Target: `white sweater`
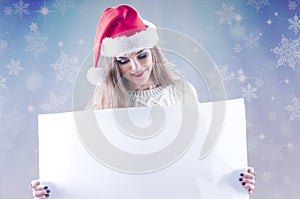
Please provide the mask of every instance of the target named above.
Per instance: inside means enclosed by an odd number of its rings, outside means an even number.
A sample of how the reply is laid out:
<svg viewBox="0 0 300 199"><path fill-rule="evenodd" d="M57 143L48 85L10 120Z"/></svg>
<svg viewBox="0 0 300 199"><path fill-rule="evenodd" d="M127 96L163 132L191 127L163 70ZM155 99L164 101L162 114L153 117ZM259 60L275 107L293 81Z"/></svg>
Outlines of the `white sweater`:
<svg viewBox="0 0 300 199"><path fill-rule="evenodd" d="M198 99L196 91L194 87L189 83L186 83L187 86L169 85L165 87L163 86L159 86L149 90L139 91L129 91L129 107L151 107L155 105L166 106L175 106L182 105L193 104L198 102Z"/></svg>

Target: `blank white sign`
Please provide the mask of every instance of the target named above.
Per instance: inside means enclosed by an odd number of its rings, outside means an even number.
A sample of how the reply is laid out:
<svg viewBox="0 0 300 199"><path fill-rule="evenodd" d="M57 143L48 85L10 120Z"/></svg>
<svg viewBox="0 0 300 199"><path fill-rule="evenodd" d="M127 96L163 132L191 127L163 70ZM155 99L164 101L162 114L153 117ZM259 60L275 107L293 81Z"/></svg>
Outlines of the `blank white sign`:
<svg viewBox="0 0 300 199"><path fill-rule="evenodd" d="M68 198L77 199L87 198L92 199L160 199L218 199L222 198L239 199L248 199L247 191L238 179L240 172L244 172L247 167L246 127L245 116L245 108L243 99L236 99L216 102L201 103L193 107L170 107L136 108L92 111L85 111L49 114L40 114L38 118L39 128L39 172L41 181L49 186L51 190L51 198L58 199L64 199Z"/></svg>

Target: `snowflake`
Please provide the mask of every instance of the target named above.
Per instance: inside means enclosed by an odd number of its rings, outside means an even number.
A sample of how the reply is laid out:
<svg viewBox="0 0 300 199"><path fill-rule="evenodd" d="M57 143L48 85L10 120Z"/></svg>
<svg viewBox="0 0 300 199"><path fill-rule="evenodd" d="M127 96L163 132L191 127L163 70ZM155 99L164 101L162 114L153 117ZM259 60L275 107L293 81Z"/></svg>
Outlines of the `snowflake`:
<svg viewBox="0 0 300 199"><path fill-rule="evenodd" d="M49 96L45 103L39 106L41 108L46 112L50 113L51 112L58 112L66 110L67 106L67 96L63 96L59 97L57 96L51 91Z"/></svg>
<svg viewBox="0 0 300 199"><path fill-rule="evenodd" d="M266 142L268 143L261 143L259 147L260 154L261 156L261 160L267 161L270 165L272 165L277 162L282 160L283 158L282 152L283 146L276 143L272 140L270 140ZM266 140L265 138L264 140Z"/></svg>
<svg viewBox="0 0 300 199"><path fill-rule="evenodd" d="M30 34L25 36L27 43L27 45L25 51L30 52L36 57L40 57L38 56L44 52L47 52L47 43L48 37L43 35L38 32L33 32Z"/></svg>
<svg viewBox="0 0 300 199"><path fill-rule="evenodd" d="M30 26L29 25L30 31L36 32L38 28L37 23L33 23L33 21Z"/></svg>
<svg viewBox="0 0 300 199"><path fill-rule="evenodd" d="M297 6L296 2L294 1L289 1L289 2L288 6L289 10L295 10Z"/></svg>
<svg viewBox="0 0 300 199"><path fill-rule="evenodd" d="M7 49L8 45L8 42L5 40L0 40L0 50L4 50Z"/></svg>
<svg viewBox="0 0 300 199"><path fill-rule="evenodd" d="M242 96L249 104L253 99L257 99L256 93L257 89L258 88L254 87L249 83L248 84L246 87L242 87L241 89L242 91Z"/></svg>
<svg viewBox="0 0 300 199"><path fill-rule="evenodd" d="M267 183L271 183L269 182L271 181L273 177L272 178L271 172L264 171L260 176L263 182Z"/></svg>
<svg viewBox="0 0 300 199"><path fill-rule="evenodd" d="M218 68L220 75L222 79L222 80L227 82L233 79L233 78L230 74L226 73L228 72L228 65L224 65L226 66L218 66Z"/></svg>
<svg viewBox="0 0 300 199"><path fill-rule="evenodd" d="M272 121L276 120L278 116L275 112L270 112L268 115L269 120Z"/></svg>
<svg viewBox="0 0 300 199"><path fill-rule="evenodd" d="M212 71L214 72L208 72L206 75L207 84L209 88L209 89L214 88L222 88L223 83L222 79L221 74L218 73L220 72L216 72Z"/></svg>
<svg viewBox="0 0 300 199"><path fill-rule="evenodd" d="M77 74L79 72L80 66L79 59L77 55L69 55L61 51L61 53L60 57L55 64L51 64L51 67L53 67L57 73L57 80L60 80L65 79L72 84L74 84L76 80Z"/></svg>
<svg viewBox="0 0 300 199"><path fill-rule="evenodd" d="M244 46L247 48L251 49L259 47L258 40L259 42L260 36L261 35L255 35L255 34L251 32L250 34L249 32L249 35L244 37L245 41Z"/></svg>
<svg viewBox="0 0 300 199"><path fill-rule="evenodd" d="M43 83L43 79L41 75L37 73L33 72L35 73L30 74L27 79L26 88L31 91L38 89L38 88L42 87Z"/></svg>
<svg viewBox="0 0 300 199"><path fill-rule="evenodd" d="M300 28L300 21L298 16L297 15L296 13L295 16L293 18L289 18L288 21L290 25L289 24L288 30L293 30L295 34L297 34Z"/></svg>
<svg viewBox="0 0 300 199"><path fill-rule="evenodd" d="M63 15L69 10L73 8L74 8L74 4L73 1L69 0L55 0L52 6L54 8L58 9L61 13Z"/></svg>
<svg viewBox="0 0 300 199"><path fill-rule="evenodd" d="M7 89L6 84L7 78L5 78L1 76L0 77L0 91L4 89Z"/></svg>
<svg viewBox="0 0 300 199"><path fill-rule="evenodd" d="M275 53L277 60L277 67L282 66L288 66L295 70L296 63L300 58L300 52L299 39L293 40L285 38L284 34L283 36L282 34L282 38L280 43L273 49L270 50L274 53Z"/></svg>
<svg viewBox="0 0 300 199"><path fill-rule="evenodd" d="M291 100L289 105L284 108L288 111L289 115L289 120L292 121L290 120L295 120L300 121L300 102L298 98L293 95L293 96L292 100Z"/></svg>
<svg viewBox="0 0 300 199"><path fill-rule="evenodd" d="M236 53L240 53L242 49L241 45L239 44L235 44L233 48L234 52Z"/></svg>
<svg viewBox="0 0 300 199"><path fill-rule="evenodd" d="M236 21L237 17L237 14L234 12L235 8L235 4L231 5L229 5L229 6L223 3L222 5L222 9L218 10L216 13L219 17L219 23L222 24L228 24L230 27L232 24L232 20L235 19Z"/></svg>
<svg viewBox="0 0 300 199"><path fill-rule="evenodd" d="M256 87L261 87L265 84L264 83L263 79L259 78L256 79L254 85L255 83Z"/></svg>
<svg viewBox="0 0 300 199"><path fill-rule="evenodd" d="M6 66L9 70L9 75L14 75L18 77L18 75L20 71L24 70L25 69L20 66L21 62L22 61L16 61L12 59L11 58L10 64Z"/></svg>
<svg viewBox="0 0 300 199"><path fill-rule="evenodd" d="M264 6L269 5L270 5L270 4L268 0L248 0L246 4L247 5L252 5L256 10L258 13Z"/></svg>
<svg viewBox="0 0 300 199"><path fill-rule="evenodd" d="M6 16L7 14L7 16L12 14L13 11L11 7L5 7L4 12Z"/></svg>
<svg viewBox="0 0 300 199"><path fill-rule="evenodd" d="M23 16L25 15L29 15L29 13L28 9L30 4L28 3L24 3L23 0L19 0L19 2L18 3L14 3L13 5L14 9L14 14L19 15L20 19L23 20Z"/></svg>

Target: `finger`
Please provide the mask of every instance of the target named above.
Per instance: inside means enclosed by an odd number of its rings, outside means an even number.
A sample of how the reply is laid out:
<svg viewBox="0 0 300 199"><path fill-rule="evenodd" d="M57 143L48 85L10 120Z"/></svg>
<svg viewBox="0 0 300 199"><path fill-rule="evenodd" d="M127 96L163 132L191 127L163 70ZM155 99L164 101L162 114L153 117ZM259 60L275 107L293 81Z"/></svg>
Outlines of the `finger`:
<svg viewBox="0 0 300 199"><path fill-rule="evenodd" d="M248 167L247 172L255 176L256 175L255 171L253 167Z"/></svg>
<svg viewBox="0 0 300 199"><path fill-rule="evenodd" d="M240 176L244 178L252 179L256 178L254 177L256 176L250 173L241 173Z"/></svg>
<svg viewBox="0 0 300 199"><path fill-rule="evenodd" d="M41 190L35 191L34 189L33 194L33 196L38 198L41 197L41 198L49 196L50 190Z"/></svg>
<svg viewBox="0 0 300 199"><path fill-rule="evenodd" d="M34 188L39 185L41 184L39 179L35 179L37 180L32 180L31 185L32 188Z"/></svg>
<svg viewBox="0 0 300 199"><path fill-rule="evenodd" d="M238 179L242 182L249 183L254 185L255 184L255 180L254 179L244 178L242 178Z"/></svg>
<svg viewBox="0 0 300 199"><path fill-rule="evenodd" d="M39 185L37 186L34 188L32 188L36 191L41 190L47 190L48 188L48 186L43 185Z"/></svg>
<svg viewBox="0 0 300 199"><path fill-rule="evenodd" d="M253 191L255 188L256 187L252 184L243 182L242 184L248 191L248 193L251 189Z"/></svg>

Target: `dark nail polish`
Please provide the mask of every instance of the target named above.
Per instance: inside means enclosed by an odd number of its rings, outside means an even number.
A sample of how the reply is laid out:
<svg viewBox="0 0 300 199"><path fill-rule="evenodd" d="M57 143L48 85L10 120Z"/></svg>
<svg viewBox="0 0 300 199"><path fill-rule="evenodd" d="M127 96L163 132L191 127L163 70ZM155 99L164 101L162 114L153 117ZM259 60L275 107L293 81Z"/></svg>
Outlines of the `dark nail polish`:
<svg viewBox="0 0 300 199"><path fill-rule="evenodd" d="M46 190L47 193L50 193L50 190Z"/></svg>
<svg viewBox="0 0 300 199"><path fill-rule="evenodd" d="M243 182L242 185L245 185L247 183Z"/></svg>
<svg viewBox="0 0 300 199"><path fill-rule="evenodd" d="M48 189L48 186L44 186L44 189Z"/></svg>
<svg viewBox="0 0 300 199"><path fill-rule="evenodd" d="M249 192L251 192L251 189L248 189Z"/></svg>
<svg viewBox="0 0 300 199"><path fill-rule="evenodd" d="M46 197L49 197L49 194L45 194Z"/></svg>
<svg viewBox="0 0 300 199"><path fill-rule="evenodd" d="M240 176L244 176L244 174L242 173L240 173Z"/></svg>
<svg viewBox="0 0 300 199"><path fill-rule="evenodd" d="M242 181L242 178L239 178L239 181Z"/></svg>

